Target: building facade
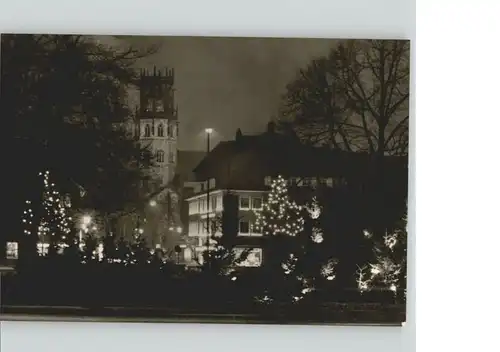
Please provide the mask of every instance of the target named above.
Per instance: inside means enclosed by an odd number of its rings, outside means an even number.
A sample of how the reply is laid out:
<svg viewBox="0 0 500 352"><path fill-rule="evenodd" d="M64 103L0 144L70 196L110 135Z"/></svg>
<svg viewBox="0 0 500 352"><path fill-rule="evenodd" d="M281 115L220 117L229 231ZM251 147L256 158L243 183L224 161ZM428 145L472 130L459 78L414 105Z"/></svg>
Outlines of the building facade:
<svg viewBox="0 0 500 352"><path fill-rule="evenodd" d="M311 193L324 187L331 188L344 181L341 160L335 160L330 153L317 148L312 149L303 145L295 138L276 133L271 122L266 132L260 135L244 136L239 129L234 140L220 142L193 170L197 184L192 194L184 199L183 206L187 208L188 219L184 226L187 227L188 236L191 240L191 247L185 251L184 256L188 261L200 262L204 251L209 247L206 239L211 238L210 247L216 243L217 238L221 236L220 227L210 228L211 221L206 219L218 219L227 209L228 203L223 200L229 194L237 197L237 201L238 241L237 249L242 251L246 248L254 248L247 259L239 265L252 267L260 266L265 259L265 252L262 245L266 239L256 229L255 223L257 214L266 200L273 178L279 175L283 176L292 188L310 198Z"/></svg>

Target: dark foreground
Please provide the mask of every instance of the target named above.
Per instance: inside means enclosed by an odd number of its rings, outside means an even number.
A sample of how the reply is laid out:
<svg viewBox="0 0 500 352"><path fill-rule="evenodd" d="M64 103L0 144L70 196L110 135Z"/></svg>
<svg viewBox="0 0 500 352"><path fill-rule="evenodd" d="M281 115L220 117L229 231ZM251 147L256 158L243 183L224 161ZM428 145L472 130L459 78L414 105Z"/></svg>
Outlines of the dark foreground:
<svg viewBox="0 0 500 352"><path fill-rule="evenodd" d="M320 308L304 306L290 307L279 309L269 307L265 309L261 308L253 312L232 313L221 311L189 311L170 308L161 309L157 308L104 307L100 308L66 307L32 306L2 306L0 318L4 320L86 321L145 322L190 323L269 324L313 325L333 325L337 324L348 325L389 325L400 326L405 320L404 307L400 306L372 307L365 305L332 304Z"/></svg>

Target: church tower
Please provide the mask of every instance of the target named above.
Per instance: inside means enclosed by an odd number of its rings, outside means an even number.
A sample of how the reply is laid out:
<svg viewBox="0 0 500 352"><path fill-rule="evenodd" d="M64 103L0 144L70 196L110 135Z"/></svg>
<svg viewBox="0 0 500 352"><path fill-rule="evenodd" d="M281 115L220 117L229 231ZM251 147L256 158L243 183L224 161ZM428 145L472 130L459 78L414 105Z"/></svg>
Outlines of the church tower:
<svg viewBox="0 0 500 352"><path fill-rule="evenodd" d="M137 128L136 133L144 147L149 147L154 156L155 166L153 171L161 182L162 185L166 185L172 181L175 172L177 161L177 143L179 132L179 126L177 116L177 109L174 104L174 69L157 70L155 66L152 72L145 70L141 71L138 84L139 92L139 105L136 112Z"/></svg>

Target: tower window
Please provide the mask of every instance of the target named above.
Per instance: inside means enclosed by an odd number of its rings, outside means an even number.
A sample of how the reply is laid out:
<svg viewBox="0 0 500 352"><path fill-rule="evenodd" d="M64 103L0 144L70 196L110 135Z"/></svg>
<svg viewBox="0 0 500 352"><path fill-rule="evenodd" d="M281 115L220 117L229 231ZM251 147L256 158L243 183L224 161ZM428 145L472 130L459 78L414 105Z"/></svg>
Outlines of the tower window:
<svg viewBox="0 0 500 352"><path fill-rule="evenodd" d="M159 149L156 153L156 161L159 163L163 163L164 161L164 151L160 150Z"/></svg>
<svg viewBox="0 0 500 352"><path fill-rule="evenodd" d="M157 134L159 137L163 137L164 135L164 129L163 124L161 124L158 126L158 130Z"/></svg>
<svg viewBox="0 0 500 352"><path fill-rule="evenodd" d="M164 104L162 100L157 100L156 103L156 111L159 112L164 112Z"/></svg>
<svg viewBox="0 0 500 352"><path fill-rule="evenodd" d="M150 137L151 135L151 129L149 124L146 124L145 129L145 137Z"/></svg>

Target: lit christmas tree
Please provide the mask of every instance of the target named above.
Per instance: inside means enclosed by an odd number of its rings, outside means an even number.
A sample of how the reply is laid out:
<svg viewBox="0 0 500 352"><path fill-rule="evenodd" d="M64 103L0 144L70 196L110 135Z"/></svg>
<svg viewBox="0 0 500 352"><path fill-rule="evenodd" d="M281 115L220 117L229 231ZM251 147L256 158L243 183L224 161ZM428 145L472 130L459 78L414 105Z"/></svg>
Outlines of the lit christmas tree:
<svg viewBox="0 0 500 352"><path fill-rule="evenodd" d="M297 303L301 301L309 294L315 291L324 284L335 279L335 268L337 261L329 256L323 244L324 239L320 221L322 213L322 208L315 196L310 203L300 208L306 210L301 213L301 231L294 233L292 242L279 239L275 237L271 239L272 251L272 258L268 258L266 286L264 293L254 298L260 303L269 304L273 302L290 303Z"/></svg>
<svg viewBox="0 0 500 352"><path fill-rule="evenodd" d="M66 244L67 238L71 233L71 218L68 213L71 205L61 195L57 190L55 185L50 179L50 171L38 174L43 177L43 193L41 199L41 207L35 207L32 201L26 201L27 208L24 212L22 221L25 225L25 234L28 236L36 235L38 241L42 242L42 254L45 254L44 244L47 243L50 245L50 251L57 251ZM36 214L36 218L39 219L35 224L35 216L34 212L37 208L40 214Z"/></svg>
<svg viewBox="0 0 500 352"><path fill-rule="evenodd" d="M294 237L303 231L304 227L303 208L290 199L288 195L288 191L285 179L279 175L271 184L271 189L266 202L264 202L262 210L257 213L257 217L255 225L256 229L265 236L274 235L285 235Z"/></svg>
<svg viewBox="0 0 500 352"><path fill-rule="evenodd" d="M406 253L407 239L406 220L405 216L400 227L384 236L382 243L374 243L374 249L375 259L373 263L369 263L359 268L356 274L356 278L359 290L363 293L371 290L375 288L384 289L392 292L396 298L401 296L404 301L406 294ZM373 235L368 231L364 230L364 234L367 239L372 239Z"/></svg>

